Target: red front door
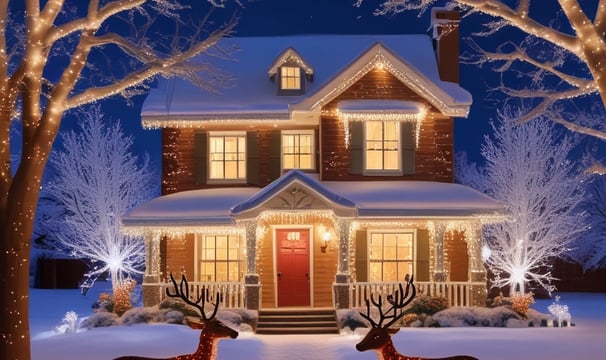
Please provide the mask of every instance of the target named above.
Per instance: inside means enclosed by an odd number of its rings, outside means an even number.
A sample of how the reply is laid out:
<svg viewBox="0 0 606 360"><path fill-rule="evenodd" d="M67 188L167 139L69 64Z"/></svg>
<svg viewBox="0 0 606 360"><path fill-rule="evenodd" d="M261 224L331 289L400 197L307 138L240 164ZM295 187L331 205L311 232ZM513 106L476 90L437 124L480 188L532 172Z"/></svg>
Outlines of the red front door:
<svg viewBox="0 0 606 360"><path fill-rule="evenodd" d="M276 229L277 259L277 277L278 299L278 306L310 306L310 300L309 247L309 229Z"/></svg>

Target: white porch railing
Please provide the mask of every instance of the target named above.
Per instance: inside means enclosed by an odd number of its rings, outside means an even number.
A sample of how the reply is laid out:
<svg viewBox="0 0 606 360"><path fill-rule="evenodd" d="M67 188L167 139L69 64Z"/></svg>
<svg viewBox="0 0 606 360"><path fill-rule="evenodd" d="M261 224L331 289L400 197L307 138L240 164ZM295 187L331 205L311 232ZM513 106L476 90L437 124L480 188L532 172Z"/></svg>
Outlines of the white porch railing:
<svg viewBox="0 0 606 360"><path fill-rule="evenodd" d="M473 286L485 286L485 283L475 282L415 282L418 297L419 294L444 297L448 300L450 306L472 306L471 290ZM348 286L350 307L354 308L366 306L365 300L370 298L371 293L376 298L380 294L385 298L387 295L392 294L399 289L399 282L355 282L347 284L335 284L338 285L344 285Z"/></svg>
<svg viewBox="0 0 606 360"><path fill-rule="evenodd" d="M204 289L208 289L208 293L210 297L210 301L214 303L216 295L219 294L219 308L244 308L245 304L244 297L245 299L245 284L238 282L188 282L189 292L189 297L192 301L196 301ZM167 287L172 293L173 289L173 286L171 282L161 284L161 300L167 299L166 290Z"/></svg>

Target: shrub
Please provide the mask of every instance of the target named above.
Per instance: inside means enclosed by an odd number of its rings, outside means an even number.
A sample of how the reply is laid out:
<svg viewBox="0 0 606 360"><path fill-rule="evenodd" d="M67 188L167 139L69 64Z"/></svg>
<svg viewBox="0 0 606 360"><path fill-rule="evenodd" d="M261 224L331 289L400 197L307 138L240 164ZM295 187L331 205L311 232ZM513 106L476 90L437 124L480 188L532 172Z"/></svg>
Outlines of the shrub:
<svg viewBox="0 0 606 360"><path fill-rule="evenodd" d="M344 329L349 328L352 332L359 328L364 328L368 326L357 310L353 309L339 309L336 313L337 317L338 325L340 329Z"/></svg>
<svg viewBox="0 0 606 360"><path fill-rule="evenodd" d="M434 296L423 295L418 297L411 303L410 307L407 312L409 313L422 314L432 315L449 307L447 298Z"/></svg>
<svg viewBox="0 0 606 360"><path fill-rule="evenodd" d="M93 308L95 313L98 312L107 312L112 313L114 309L114 302L113 298L111 294L105 293L100 293L100 294L97 300L93 303L92 308Z"/></svg>
<svg viewBox="0 0 606 360"><path fill-rule="evenodd" d="M168 298L162 301L159 305L159 309L164 309L178 311L182 313L185 316L199 317L200 315L198 311L192 308L182 301Z"/></svg>
<svg viewBox="0 0 606 360"><path fill-rule="evenodd" d="M131 294L136 286L136 281L133 279L126 279L116 286L114 293L114 312L120 316L128 310L132 308L131 298Z"/></svg>
<svg viewBox="0 0 606 360"><path fill-rule="evenodd" d="M119 319L118 315L110 312L104 311L98 311L89 317L84 319L80 326L88 329L100 327L107 327L119 324Z"/></svg>
<svg viewBox="0 0 606 360"><path fill-rule="evenodd" d="M523 294L519 293L515 293L512 297L511 301L512 303L511 308L517 313L524 317L525 317L529 309L530 305L534 303L534 294L532 293Z"/></svg>

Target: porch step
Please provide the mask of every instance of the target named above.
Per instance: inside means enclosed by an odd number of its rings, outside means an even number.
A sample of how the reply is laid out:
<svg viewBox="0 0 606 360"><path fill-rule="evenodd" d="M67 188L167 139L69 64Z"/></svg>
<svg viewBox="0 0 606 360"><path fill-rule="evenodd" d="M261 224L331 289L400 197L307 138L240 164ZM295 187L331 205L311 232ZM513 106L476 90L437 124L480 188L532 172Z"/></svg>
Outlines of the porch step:
<svg viewBox="0 0 606 360"><path fill-rule="evenodd" d="M275 335L284 334L337 334L339 331L336 321L335 311L332 309L311 309L300 308L296 309L282 309L260 310L256 330L256 334L271 334Z"/></svg>

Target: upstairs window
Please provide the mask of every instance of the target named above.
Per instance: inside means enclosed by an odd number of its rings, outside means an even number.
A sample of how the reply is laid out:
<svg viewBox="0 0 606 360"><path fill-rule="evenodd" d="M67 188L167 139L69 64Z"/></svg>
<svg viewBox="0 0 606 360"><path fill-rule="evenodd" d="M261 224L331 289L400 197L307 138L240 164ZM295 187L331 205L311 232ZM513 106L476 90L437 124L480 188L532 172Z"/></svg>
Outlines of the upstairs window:
<svg viewBox="0 0 606 360"><path fill-rule="evenodd" d="M365 144L365 171L371 172L375 171L380 172L400 171L401 164L400 147L400 123L397 121L364 121Z"/></svg>
<svg viewBox="0 0 606 360"><path fill-rule="evenodd" d="M282 132L282 137L281 141L282 147L282 168L286 170L289 169L298 169L311 170L315 168L314 153L314 134L313 130L303 131L286 131Z"/></svg>
<svg viewBox="0 0 606 360"><path fill-rule="evenodd" d="M236 133L211 133L209 135L209 180L245 180L246 176L246 134L238 132Z"/></svg>
<svg viewBox="0 0 606 360"><path fill-rule="evenodd" d="M289 66L282 66L280 69L280 85L281 90L301 90L301 72L299 67Z"/></svg>

